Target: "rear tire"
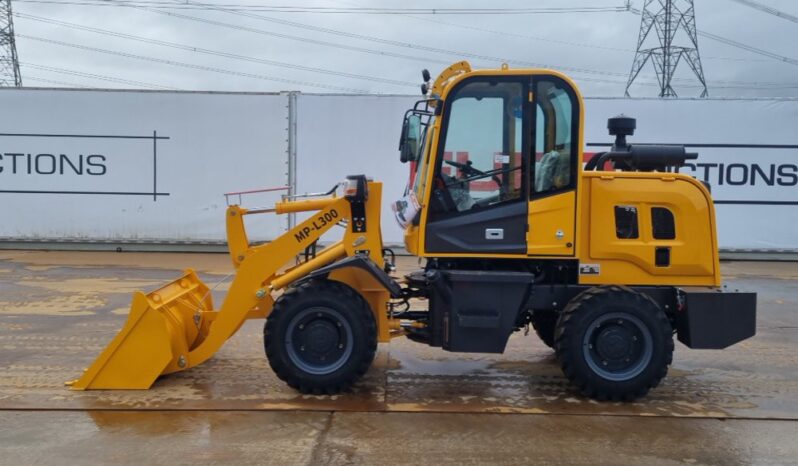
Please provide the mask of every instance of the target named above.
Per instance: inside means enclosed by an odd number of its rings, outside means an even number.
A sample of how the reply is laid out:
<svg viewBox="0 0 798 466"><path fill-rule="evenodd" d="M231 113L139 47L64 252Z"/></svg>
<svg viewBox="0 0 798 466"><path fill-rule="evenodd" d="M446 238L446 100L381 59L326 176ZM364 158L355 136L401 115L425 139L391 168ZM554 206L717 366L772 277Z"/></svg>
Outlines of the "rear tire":
<svg viewBox="0 0 798 466"><path fill-rule="evenodd" d="M542 311L534 311L531 318L531 324L539 338L550 348L555 348L555 330L559 315L556 311L550 310L546 310Z"/></svg>
<svg viewBox="0 0 798 466"><path fill-rule="evenodd" d="M288 289L277 299L264 327L264 345L267 358L276 375L290 386L305 394L334 394L346 390L368 370L375 356L377 345L377 331L373 314L367 302L358 293L343 283L327 280L313 280Z"/></svg>
<svg viewBox="0 0 798 466"><path fill-rule="evenodd" d="M625 287L613 286L592 288L575 297L566 307L558 321L555 333L555 347L563 372L582 394L599 400L628 401L644 396L650 389L656 387L665 376L671 363L674 346L672 327L666 315L650 297Z"/></svg>

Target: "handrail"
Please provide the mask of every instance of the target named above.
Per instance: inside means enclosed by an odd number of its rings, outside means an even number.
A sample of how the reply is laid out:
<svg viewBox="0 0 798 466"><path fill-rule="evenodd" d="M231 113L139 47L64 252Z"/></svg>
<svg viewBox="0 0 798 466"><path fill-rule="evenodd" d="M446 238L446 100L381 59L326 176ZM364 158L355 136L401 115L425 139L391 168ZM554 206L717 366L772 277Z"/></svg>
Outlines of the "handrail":
<svg viewBox="0 0 798 466"><path fill-rule="evenodd" d="M246 209L242 211L242 215L258 214L265 213L272 213L277 211L274 207L257 207L259 208Z"/></svg>
<svg viewBox="0 0 798 466"><path fill-rule="evenodd" d="M283 201L289 201L295 199L303 198L316 197L328 196L333 195L337 189L340 185L340 183L336 183L329 191L325 192L320 192L299 194L295 194L291 195L292 194L283 195L282 198Z"/></svg>
<svg viewBox="0 0 798 466"><path fill-rule="evenodd" d="M270 188L254 189L252 190L236 191L224 193L226 203L229 207L230 203L229 198L231 196L238 196L238 205L240 205L242 201L242 195L247 194L263 193L267 192L284 191L289 191L291 187L287 186L279 186L281 187Z"/></svg>
<svg viewBox="0 0 798 466"><path fill-rule="evenodd" d="M291 188L288 186L280 186L282 187L268 188L258 189L242 191L229 192L224 194L225 196L230 195L235 195L255 193L264 192L269 192L285 190L289 190Z"/></svg>
<svg viewBox="0 0 798 466"><path fill-rule="evenodd" d="M230 196L238 196L238 204L233 205L241 205L242 201L242 195L249 194L283 191L290 191L290 186L281 186L281 187L257 189L240 191L236 191L224 193L226 204L230 207ZM327 192L296 194L283 194L281 198L283 202L292 202L297 199L320 197L333 195L340 185L338 182ZM248 213L261 213L272 212L275 210L264 208L257 208L255 209L247 209Z"/></svg>

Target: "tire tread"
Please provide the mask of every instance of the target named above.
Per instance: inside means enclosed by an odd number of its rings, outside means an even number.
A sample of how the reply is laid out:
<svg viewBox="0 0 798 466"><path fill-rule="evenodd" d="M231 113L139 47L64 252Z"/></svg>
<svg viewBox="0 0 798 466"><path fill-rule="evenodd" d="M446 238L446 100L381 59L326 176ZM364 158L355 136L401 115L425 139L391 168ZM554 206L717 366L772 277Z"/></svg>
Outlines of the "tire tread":
<svg viewBox="0 0 798 466"><path fill-rule="evenodd" d="M579 295L570 302L561 313L555 332L555 349L563 372L575 387L584 395L602 401L631 401L647 394L649 390L656 387L667 374L668 368L672 361L674 347L672 327L668 318L651 297L624 286L614 285L590 288ZM579 317L586 307L600 304L605 300L610 300L616 303L638 306L643 303L650 305L647 312L654 312L656 323L656 331L660 332L665 345L663 360L653 375L633 389L621 391L594 383L574 366L574 351L582 351L581 347L573 348L568 343L569 337L578 330L581 323ZM647 306L639 306L644 310Z"/></svg>
<svg viewBox="0 0 798 466"><path fill-rule="evenodd" d="M333 395L347 390L367 372L376 354L377 346L377 330L374 316L369 305L362 296L346 284L331 280L309 280L286 290L276 301L264 327L264 347L267 358L275 374L288 385L304 394L323 395ZM358 360L353 370L346 371L336 378L321 385L308 382L280 357L278 345L273 344L274 340L271 336L276 334L278 327L283 319L290 318L291 311L302 304L302 300L309 296L317 297L321 294L329 294L344 305L347 309L366 328L367 338L365 351L358 355Z"/></svg>

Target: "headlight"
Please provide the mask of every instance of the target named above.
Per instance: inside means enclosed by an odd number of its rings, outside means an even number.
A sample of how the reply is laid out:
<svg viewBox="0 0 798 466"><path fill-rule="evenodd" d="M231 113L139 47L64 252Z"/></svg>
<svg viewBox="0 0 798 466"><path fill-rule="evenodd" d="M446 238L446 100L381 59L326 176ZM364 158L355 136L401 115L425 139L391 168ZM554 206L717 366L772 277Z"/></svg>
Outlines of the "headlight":
<svg viewBox="0 0 798 466"><path fill-rule="evenodd" d="M355 199L362 201L367 199L368 191L367 179L365 175L351 175L353 176L348 176L343 184L343 192L345 197Z"/></svg>

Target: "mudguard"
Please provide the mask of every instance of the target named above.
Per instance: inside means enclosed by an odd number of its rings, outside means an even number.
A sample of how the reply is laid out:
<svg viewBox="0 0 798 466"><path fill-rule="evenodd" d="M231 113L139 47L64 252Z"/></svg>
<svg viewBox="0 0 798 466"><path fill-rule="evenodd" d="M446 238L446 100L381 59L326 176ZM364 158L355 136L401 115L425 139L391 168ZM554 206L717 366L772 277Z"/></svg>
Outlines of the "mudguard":
<svg viewBox="0 0 798 466"><path fill-rule="evenodd" d="M297 284L315 278L325 278L334 270L350 267L358 268L365 271L375 278L390 294L392 298L398 298L402 296L401 286L365 254L356 254L315 270L307 275L297 282Z"/></svg>

